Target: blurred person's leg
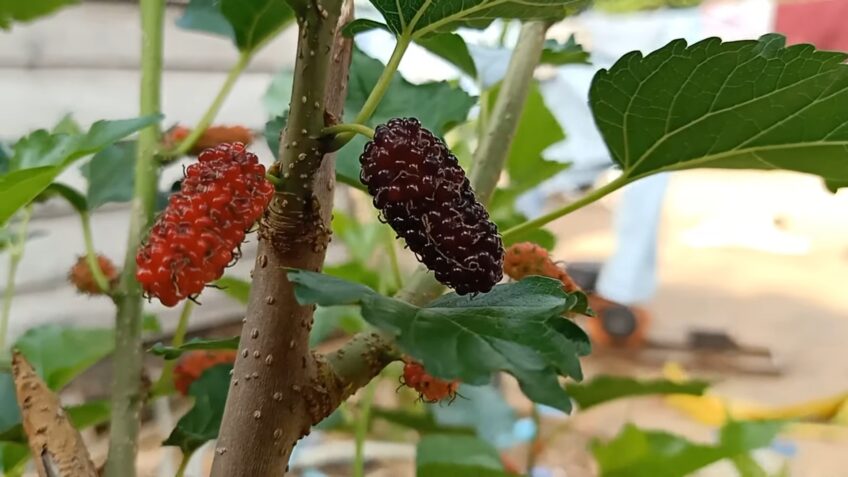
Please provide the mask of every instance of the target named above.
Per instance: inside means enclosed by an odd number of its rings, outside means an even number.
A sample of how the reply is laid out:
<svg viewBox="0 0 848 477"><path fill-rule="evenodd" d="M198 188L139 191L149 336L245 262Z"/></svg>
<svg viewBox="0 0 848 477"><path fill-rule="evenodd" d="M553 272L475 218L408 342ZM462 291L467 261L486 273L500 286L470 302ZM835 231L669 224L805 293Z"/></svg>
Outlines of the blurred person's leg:
<svg viewBox="0 0 848 477"><path fill-rule="evenodd" d="M642 179L626 187L623 192L615 212L614 225L616 241L616 250L601 268L596 287L597 293L605 299L625 305L635 305L645 303L653 297L657 287L657 246L663 199L668 181L668 174L664 173Z"/></svg>

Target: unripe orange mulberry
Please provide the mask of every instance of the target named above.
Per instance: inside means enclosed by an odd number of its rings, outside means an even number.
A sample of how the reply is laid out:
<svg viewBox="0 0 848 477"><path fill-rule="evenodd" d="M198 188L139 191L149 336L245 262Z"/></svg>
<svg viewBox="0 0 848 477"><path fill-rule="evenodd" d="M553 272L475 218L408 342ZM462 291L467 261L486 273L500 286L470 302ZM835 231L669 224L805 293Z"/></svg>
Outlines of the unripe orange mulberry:
<svg viewBox="0 0 848 477"><path fill-rule="evenodd" d="M243 126L227 126L219 125L208 127L192 146L188 152L189 155L196 156L206 149L211 148L223 143L231 143L238 142L247 145L251 145L253 138L253 134L250 129ZM178 125L166 132L163 139L165 149L171 149L175 148L191 133L191 129Z"/></svg>
<svg viewBox="0 0 848 477"><path fill-rule="evenodd" d="M85 256L80 256L69 272L68 279L76 288L79 292L92 295L103 294L104 292L97 284ZM110 286L111 287L118 278L118 271L114 264L106 257L101 255L97 255L97 261L100 269Z"/></svg>
<svg viewBox="0 0 848 477"><path fill-rule="evenodd" d="M504 273L514 280L519 280L527 276L536 275L557 279L561 282L566 292L573 292L580 289L563 267L553 262L546 249L529 241L512 245L506 251L504 262Z"/></svg>
<svg viewBox="0 0 848 477"><path fill-rule="evenodd" d="M236 350L217 350L215 351L195 351L184 354L175 368L173 373L174 385L178 392L183 395L187 395L191 384L201 376L205 370L219 364L234 363L236 358Z"/></svg>
<svg viewBox="0 0 848 477"><path fill-rule="evenodd" d="M408 359L404 359L404 369L401 383L419 392L420 399L429 403L435 403L447 398L452 400L456 398L459 385L459 380L454 380L448 381L434 377L428 374L424 368L420 363Z"/></svg>

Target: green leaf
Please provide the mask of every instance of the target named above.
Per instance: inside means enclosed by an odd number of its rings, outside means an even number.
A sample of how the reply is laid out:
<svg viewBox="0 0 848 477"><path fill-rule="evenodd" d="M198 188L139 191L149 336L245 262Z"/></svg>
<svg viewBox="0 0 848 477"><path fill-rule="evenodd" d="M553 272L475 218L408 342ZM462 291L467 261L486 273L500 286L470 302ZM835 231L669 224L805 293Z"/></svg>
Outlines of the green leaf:
<svg viewBox="0 0 848 477"><path fill-rule="evenodd" d="M51 132L51 133L56 134L70 134L68 135L78 134L82 133L82 130L78 123L73 119L73 115L70 113L68 113L55 125Z"/></svg>
<svg viewBox="0 0 848 477"><path fill-rule="evenodd" d="M18 210L32 201L45 189L51 184L53 180L61 171L60 167L48 166L19 170L0 176L0 195L3 199L0 203L0 226L6 223Z"/></svg>
<svg viewBox="0 0 848 477"><path fill-rule="evenodd" d="M376 221L369 222L365 222L352 217L340 210L333 210L332 227L334 235L338 237L344 245L353 260L360 263L367 263L370 261L382 239L381 234L384 230L384 225Z"/></svg>
<svg viewBox="0 0 848 477"><path fill-rule="evenodd" d="M351 261L340 265L325 266L322 272L328 275L351 281L355 281L374 289L378 289L381 277L376 271L369 268L361 262L355 261Z"/></svg>
<svg viewBox="0 0 848 477"><path fill-rule="evenodd" d="M5 174L9 171L11 158L11 153L9 149L5 143L0 142L0 175Z"/></svg>
<svg viewBox="0 0 848 477"><path fill-rule="evenodd" d="M81 429L102 424L109 421L111 410L111 406L109 400L97 400L78 405L66 407L66 411L71 421L77 429Z"/></svg>
<svg viewBox="0 0 848 477"><path fill-rule="evenodd" d="M191 453L208 441L217 438L223 414L230 382L230 376L231 364L220 364L208 369L190 386L189 395L195 398L194 404L190 411L179 420L175 428L163 444L167 446L177 446L186 454Z"/></svg>
<svg viewBox="0 0 848 477"><path fill-rule="evenodd" d="M677 394L702 395L710 383L703 381L691 381L679 383L663 379L649 380L639 380L627 377L618 376L600 375L586 383L568 383L567 388L568 392L579 407L583 410L608 401L626 397L657 394Z"/></svg>
<svg viewBox="0 0 848 477"><path fill-rule="evenodd" d="M371 0L372 4L380 11L392 31L399 35L405 32L418 37L438 31L450 31L461 26L480 28L487 26L496 18L502 18L528 20L557 20L583 7L587 2L580 0L535 0L531 2L519 0L405 0L401 2L396 0Z"/></svg>
<svg viewBox="0 0 848 477"><path fill-rule="evenodd" d="M50 324L29 329L14 345L29 361L51 390L57 391L61 389L74 378L110 354L114 348L114 333L111 329L88 328L79 328Z"/></svg>
<svg viewBox="0 0 848 477"><path fill-rule="evenodd" d="M54 182L40 195L43 197L49 197L53 195L57 195L63 198L79 213L86 213L88 210L88 204L86 198L80 193L74 189L63 184Z"/></svg>
<svg viewBox="0 0 848 477"><path fill-rule="evenodd" d="M5 29L9 29L13 21L20 22L26 22L50 14L63 7L79 3L80 0L0 0L0 28Z"/></svg>
<svg viewBox="0 0 848 477"><path fill-rule="evenodd" d="M387 122L391 118L408 116L413 112L423 125L439 137L455 125L465 121L471 108L475 103L475 99L460 88L447 82L433 82L414 85L396 74L392 79L386 95L368 122L369 127ZM358 49L354 49L350 70L348 91L344 116L346 121L352 121L362 107L378 79L384 67L381 62L368 56ZM359 178L359 159L367 139L358 136L340 150L337 156L336 172L339 180L355 187L362 187Z"/></svg>
<svg viewBox="0 0 848 477"><path fill-rule="evenodd" d="M473 78L476 78L477 74L476 66L465 42L460 35L453 33L439 33L417 40L418 44L429 51L456 66L459 70Z"/></svg>
<svg viewBox="0 0 848 477"><path fill-rule="evenodd" d="M363 18L357 18L346 24L342 30L342 34L346 37L351 38L360 33L380 29L391 32L389 28L385 23Z"/></svg>
<svg viewBox="0 0 848 477"><path fill-rule="evenodd" d="M157 315L150 313L145 313L142 318L142 328L144 332L156 334L161 333L162 329L160 321Z"/></svg>
<svg viewBox="0 0 848 477"><path fill-rule="evenodd" d="M497 450L491 445L476 437L452 434L448 435L431 434L423 437L418 443L416 457L416 476L421 477L505 477L509 475L504 470L503 465Z"/></svg>
<svg viewBox="0 0 848 477"><path fill-rule="evenodd" d="M183 29L199 31L222 36L235 40L235 33L233 27L227 18L221 12L220 4L222 0L191 0L181 16L176 21L176 25Z"/></svg>
<svg viewBox="0 0 848 477"><path fill-rule="evenodd" d="M770 477L767 471L749 454L741 454L731 458L734 466L739 474L739 477Z"/></svg>
<svg viewBox="0 0 848 477"><path fill-rule="evenodd" d="M567 168L567 164L546 160L542 153L550 146L565 139L565 135L557 120L548 108L540 91L538 83L534 81L530 87L527 98L505 166L509 179L508 187L515 198L522 193L529 190ZM488 96L492 108L499 92L499 85L492 89Z"/></svg>
<svg viewBox="0 0 848 477"><path fill-rule="evenodd" d="M564 44L552 39L546 41L541 56L540 63L560 66L568 64L589 64L589 53L583 49L582 45L577 43L573 33Z"/></svg>
<svg viewBox="0 0 848 477"><path fill-rule="evenodd" d="M93 124L86 134L69 135L63 134L50 134L43 130L39 130L20 140L15 147L15 155L10 164L12 172L0 177L0 194L4 199L0 204L0 225L4 224L16 211L33 200L67 167L76 160L96 152L130 134L161 120L160 114L132 119L108 121L99 121Z"/></svg>
<svg viewBox="0 0 848 477"><path fill-rule="evenodd" d="M338 307L317 307L314 313L314 323L310 332L309 341L310 346L315 346L321 343L328 338L337 330L341 329L350 334L355 333L364 329L365 325L358 308L354 306L342 306Z"/></svg>
<svg viewBox="0 0 848 477"><path fill-rule="evenodd" d="M220 0L220 10L233 27L236 45L241 52L251 52L256 50L278 34L294 20L294 12L286 3L278 0Z"/></svg>
<svg viewBox="0 0 848 477"><path fill-rule="evenodd" d="M476 430L477 436L494 445L503 443L504 439L512 436L517 414L505 399L503 393L492 385L480 386L472 386L465 384L461 384L458 391L462 398L457 399L448 406L432 406L431 409L437 423L442 426L461 427L470 427Z"/></svg>
<svg viewBox="0 0 848 477"><path fill-rule="evenodd" d="M272 153L276 154L279 149L281 137L281 133L287 122L288 110L283 115L274 117L267 122L266 123L264 132L267 144Z"/></svg>
<svg viewBox="0 0 848 477"><path fill-rule="evenodd" d="M127 202L131 200L133 195L135 170L134 166L136 154L136 141L123 141L111 145L98 152L91 160L80 168L88 183L87 198L89 205L92 210L110 202Z"/></svg>
<svg viewBox="0 0 848 477"><path fill-rule="evenodd" d="M157 343L151 347L149 351L154 355L161 356L167 360L173 360L179 358L183 353L194 350L227 350L238 349L239 337L236 336L231 338L215 339L206 339L194 338L183 344L177 347L166 346L161 343Z"/></svg>
<svg viewBox="0 0 848 477"><path fill-rule="evenodd" d="M631 424L625 426L619 435L607 443L593 442L592 449L601 470L601 477L682 477L720 460L737 456L768 445L780 430L782 423L771 421L737 421L728 424L722 428L719 443L714 445L695 444L681 437L664 432L642 430Z"/></svg>
<svg viewBox="0 0 848 477"><path fill-rule="evenodd" d="M14 477L22 475L26 464L30 457L29 447L25 443L11 442L0 442L0 474L9 477Z"/></svg>
<svg viewBox="0 0 848 477"><path fill-rule="evenodd" d="M294 77L293 72L289 69L283 69L274 75L262 99L263 105L273 120L279 116L286 117L288 113L288 106L290 101ZM280 132L285 125L284 120L274 134L279 138ZM277 153L277 148L272 151Z"/></svg>
<svg viewBox="0 0 848 477"><path fill-rule="evenodd" d="M473 297L450 294L440 297L425 307L419 307L377 294L363 285L308 271L294 270L287 275L295 285L295 296L300 303L326 306L360 304L363 318L371 324L396 335L396 342L403 351L420 360L432 375L447 379L458 379L471 385L488 384L494 371L505 371L516 377L524 393L533 400L568 412L572 404L557 378L561 375L580 380L582 376L578 356L589 354L590 348L587 336L577 325L561 316L566 311L585 311L585 298L581 294L566 294L558 281L542 277L530 277L518 282L498 285L491 292Z"/></svg>
<svg viewBox="0 0 848 477"><path fill-rule="evenodd" d="M838 192L838 189L848 187L848 180L830 180L825 180L825 184L828 190L834 193Z"/></svg>
<svg viewBox="0 0 848 477"><path fill-rule="evenodd" d="M20 426L22 418L16 398L16 391L12 375L8 372L0 372L0 440L17 440L23 435Z"/></svg>
<svg viewBox="0 0 848 477"><path fill-rule="evenodd" d="M247 304L249 297L251 283L233 276L224 276L216 281L213 285L220 287L221 291L242 304Z"/></svg>
<svg viewBox="0 0 848 477"><path fill-rule="evenodd" d="M758 40L725 42L712 38L687 46L684 40L676 40L645 57L636 52L623 56L611 69L598 71L590 90L590 101L596 121L616 163L622 167L626 180L632 180L659 172L700 168L754 169L782 169L819 175L830 181L848 181L848 67L843 63L848 57L845 53L818 51L808 44L784 47L785 39L778 35L765 35Z"/></svg>
<svg viewBox="0 0 848 477"><path fill-rule="evenodd" d="M381 419L393 424L415 430L421 434L461 434L475 436L475 428L468 426L454 426L450 424L441 424L437 422L433 413L428 411L422 412L384 408L376 406L371 409L371 414L373 418Z"/></svg>

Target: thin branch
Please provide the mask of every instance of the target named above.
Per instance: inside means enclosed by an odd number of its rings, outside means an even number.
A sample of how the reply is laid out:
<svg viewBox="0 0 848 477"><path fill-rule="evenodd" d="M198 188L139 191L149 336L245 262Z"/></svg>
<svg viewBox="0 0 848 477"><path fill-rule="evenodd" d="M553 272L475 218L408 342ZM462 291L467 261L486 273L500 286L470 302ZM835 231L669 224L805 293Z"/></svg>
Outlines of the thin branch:
<svg viewBox="0 0 848 477"><path fill-rule="evenodd" d="M105 477L134 477L136 473L135 463L138 444L140 408L143 401L142 379L142 295L140 286L135 278L136 268L135 254L152 219L157 189L158 170L155 155L160 136L158 123L139 131L135 169L135 184L126 255L118 289L118 306L115 335L115 350L113 364L114 374L111 401L110 441L105 471ZM163 42L164 0L140 0L142 35L140 107L140 115L158 114L160 110Z"/></svg>
<svg viewBox="0 0 848 477"><path fill-rule="evenodd" d="M4 355L6 343L12 302L14 298L15 286L15 281L18 267L23 255L29 221L31 217L32 206L28 205L23 210L21 218L18 224L18 233L9 247L9 258L7 280L3 298L2 311L0 314L0 355Z"/></svg>

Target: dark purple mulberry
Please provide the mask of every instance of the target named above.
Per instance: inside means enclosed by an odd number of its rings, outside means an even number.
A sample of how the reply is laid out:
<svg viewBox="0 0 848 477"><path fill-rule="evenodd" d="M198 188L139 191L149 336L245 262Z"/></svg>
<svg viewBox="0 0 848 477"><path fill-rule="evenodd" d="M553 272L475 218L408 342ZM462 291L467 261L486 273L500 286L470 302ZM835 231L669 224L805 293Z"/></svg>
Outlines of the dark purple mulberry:
<svg viewBox="0 0 848 477"><path fill-rule="evenodd" d="M421 262L434 272L437 280L451 287L460 295L487 292L502 278L504 249L496 225L490 221L487 211L476 199L469 182L457 160L444 143L413 118L396 118L376 128L374 139L366 145L360 159L362 167L360 179L374 198L373 203L382 213L383 217L416 255Z"/></svg>

